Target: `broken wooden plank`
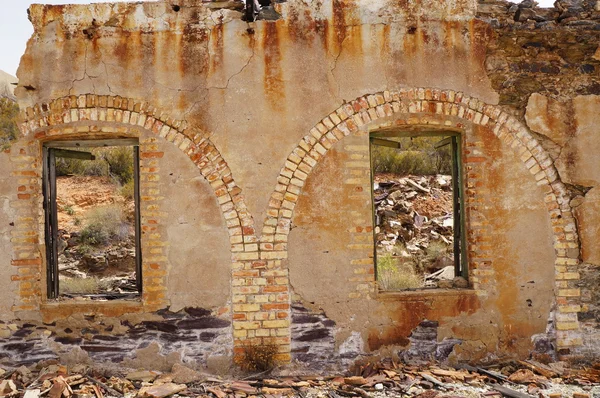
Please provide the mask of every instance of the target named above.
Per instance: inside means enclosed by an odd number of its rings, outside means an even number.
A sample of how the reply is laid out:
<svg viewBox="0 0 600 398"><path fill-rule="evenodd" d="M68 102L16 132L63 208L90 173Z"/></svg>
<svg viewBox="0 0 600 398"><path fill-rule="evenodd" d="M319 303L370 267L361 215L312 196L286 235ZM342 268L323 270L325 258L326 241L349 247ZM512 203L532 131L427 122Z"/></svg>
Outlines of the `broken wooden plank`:
<svg viewBox="0 0 600 398"><path fill-rule="evenodd" d="M206 390L207 392L211 393L217 397L218 398L223 398L227 397L227 394L217 387L207 387Z"/></svg>
<svg viewBox="0 0 600 398"><path fill-rule="evenodd" d="M76 159L83 160L96 160L95 156L89 152L77 151L62 149L54 149L55 157L60 158Z"/></svg>
<svg viewBox="0 0 600 398"><path fill-rule="evenodd" d="M404 180L410 185L415 188L425 193L430 193L430 189L426 188L425 188L419 184L409 178L405 178Z"/></svg>
<svg viewBox="0 0 600 398"><path fill-rule="evenodd" d="M523 361L519 361L519 364L545 377L550 378L558 377L558 373L549 367L543 364L536 361L530 360Z"/></svg>
<svg viewBox="0 0 600 398"><path fill-rule="evenodd" d="M0 383L0 396L7 395L9 395L15 392L17 392L17 388L13 380L9 379L10 380L5 380L1 382Z"/></svg>
<svg viewBox="0 0 600 398"><path fill-rule="evenodd" d="M507 387L496 385L492 387L492 388L505 396L512 398L533 398L531 395L523 393Z"/></svg>
<svg viewBox="0 0 600 398"><path fill-rule="evenodd" d="M426 373L422 372L420 372L419 375L428 381L440 388L444 390L447 390L448 388L446 385L436 378Z"/></svg>
<svg viewBox="0 0 600 398"><path fill-rule="evenodd" d="M513 382L509 381L507 377L499 373L491 371L478 367L474 369L479 373L488 376L499 381L504 382L512 383Z"/></svg>
<svg viewBox="0 0 600 398"><path fill-rule="evenodd" d="M58 376L52 380L53 384L48 394L48 398L59 398L62 396L68 397L72 395L72 391L69 386L66 380L62 376Z"/></svg>
<svg viewBox="0 0 600 398"><path fill-rule="evenodd" d="M358 386L367 384L367 380L364 377L360 376L350 376L352 377L348 377L344 378L344 383L349 385Z"/></svg>
<svg viewBox="0 0 600 398"><path fill-rule="evenodd" d="M462 381L464 381L466 376L468 376L468 374L463 373L465 372L447 370L441 369L431 369L430 371L433 375L445 377L449 377Z"/></svg>
<svg viewBox="0 0 600 398"><path fill-rule="evenodd" d="M123 395L118 392L107 385L92 377L88 375L86 377L92 382L103 388L106 391L112 395L116 396L117 397L123 397Z"/></svg>
<svg viewBox="0 0 600 398"><path fill-rule="evenodd" d="M353 387L351 390L363 398L372 398L372 396L364 390L360 388L356 387Z"/></svg>
<svg viewBox="0 0 600 398"><path fill-rule="evenodd" d="M138 396L152 398L164 398L178 393L185 390L188 387L184 384L167 383L163 384L147 387L143 387L138 394Z"/></svg>
<svg viewBox="0 0 600 398"><path fill-rule="evenodd" d="M104 398L103 394L100 389L97 385L93 385L91 386L93 390L95 395L96 395L96 398Z"/></svg>

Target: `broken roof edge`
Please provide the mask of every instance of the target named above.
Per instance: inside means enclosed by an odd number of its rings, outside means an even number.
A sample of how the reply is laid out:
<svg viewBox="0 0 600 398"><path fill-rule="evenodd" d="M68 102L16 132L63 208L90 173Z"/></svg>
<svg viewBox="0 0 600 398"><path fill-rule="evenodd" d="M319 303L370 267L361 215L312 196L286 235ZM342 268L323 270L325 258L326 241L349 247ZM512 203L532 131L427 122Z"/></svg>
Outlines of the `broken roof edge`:
<svg viewBox="0 0 600 398"><path fill-rule="evenodd" d="M193 15L201 22L214 25L215 21L210 18L212 12L208 7L201 5L186 7L175 7L173 1L135 1L130 2L79 4L52 5L46 4L32 4L28 10L29 18L36 33L52 23L58 23L64 31L72 33L83 28L96 27L102 26L122 29L126 31L162 31L175 29L188 22ZM236 12L236 18L241 14ZM228 20L234 19L231 16Z"/></svg>
<svg viewBox="0 0 600 398"><path fill-rule="evenodd" d="M234 19L242 19L241 8L228 5L231 1L218 7L214 3L170 0L158 1L110 2L87 4L66 4L60 5L32 4L28 11L30 20L36 33L55 21L59 23L64 31L73 34L84 28L106 26L131 31L147 31L183 30L191 24L199 28L210 27L228 22ZM428 5L416 4L400 5L397 1L387 0L342 0L338 2L318 2L307 4L300 0L288 0L284 2L273 3L274 10L285 20L308 18L314 20L332 20L338 25L382 24L421 21L466 21L474 18L477 11L477 0L453 0L442 4L432 3Z"/></svg>

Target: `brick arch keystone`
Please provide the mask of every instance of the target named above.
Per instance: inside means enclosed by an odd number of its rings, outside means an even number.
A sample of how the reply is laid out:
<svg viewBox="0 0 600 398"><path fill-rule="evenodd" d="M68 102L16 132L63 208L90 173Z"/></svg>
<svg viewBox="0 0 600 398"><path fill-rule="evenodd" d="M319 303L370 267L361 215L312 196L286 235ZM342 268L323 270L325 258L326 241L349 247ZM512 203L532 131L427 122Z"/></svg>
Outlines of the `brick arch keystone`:
<svg viewBox="0 0 600 398"><path fill-rule="evenodd" d="M261 234L261 250L272 251L273 256L283 259L287 258L287 243L295 207L307 179L315 167L335 143L352 134L358 133L363 126L368 126L381 119L402 115L410 117L408 123L424 124L417 116L425 116L437 123L446 121L450 117L458 118L461 123L484 126L496 136L512 148L544 191L547 210L552 223L555 254L555 294L559 315L556 319L558 350L581 346L581 340L578 336L579 327L576 314L580 309L578 290L573 283L577 274L567 273L567 266L578 266L579 242L578 233L566 187L559 179L559 175L549 155L525 126L514 117L504 112L501 107L489 104L461 92L432 88L405 88L395 91L385 91L363 96L344 104L317 123L288 156L279 174L276 187L271 195Z"/></svg>

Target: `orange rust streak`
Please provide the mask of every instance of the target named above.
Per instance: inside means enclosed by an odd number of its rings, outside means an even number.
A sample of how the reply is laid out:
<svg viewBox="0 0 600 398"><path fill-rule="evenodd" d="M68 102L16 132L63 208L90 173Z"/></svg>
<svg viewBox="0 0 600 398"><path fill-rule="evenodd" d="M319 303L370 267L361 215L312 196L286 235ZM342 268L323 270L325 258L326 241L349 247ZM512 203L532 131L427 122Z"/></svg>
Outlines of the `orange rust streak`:
<svg viewBox="0 0 600 398"><path fill-rule="evenodd" d="M399 300L395 303L386 302L387 314L392 321L388 327L384 328L378 327L369 330L368 344L371 351L387 345L399 345L404 346L409 343L408 337L421 321L426 319L439 321L441 326L445 320L453 318L461 314L473 314L481 307L480 299L475 294L462 294L458 293L450 295L438 295L434 292L427 296L416 298L412 297L408 299L404 297L391 298L390 300Z"/></svg>
<svg viewBox="0 0 600 398"><path fill-rule="evenodd" d="M264 47L264 63L265 67L264 78L264 88L266 97L272 109L280 112L284 110L285 94L285 87L283 79L282 61L277 24L274 22L267 22L265 26L263 39Z"/></svg>
<svg viewBox="0 0 600 398"><path fill-rule="evenodd" d="M222 67L223 62L224 46L223 47L224 41L224 24L217 24L211 32L211 40L213 53L211 58L210 65L210 74L214 73Z"/></svg>

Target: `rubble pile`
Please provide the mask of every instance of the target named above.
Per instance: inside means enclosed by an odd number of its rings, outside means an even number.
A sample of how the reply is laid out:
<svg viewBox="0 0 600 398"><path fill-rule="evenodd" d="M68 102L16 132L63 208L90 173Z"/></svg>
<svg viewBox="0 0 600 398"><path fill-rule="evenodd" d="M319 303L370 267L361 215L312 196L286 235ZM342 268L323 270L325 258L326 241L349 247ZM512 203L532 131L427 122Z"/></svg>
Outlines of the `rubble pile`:
<svg viewBox="0 0 600 398"><path fill-rule="evenodd" d="M535 361L510 362L490 368L478 368L467 365L457 368L436 365L422 366L406 365L389 359L374 363L368 363L355 367L353 372L344 376L268 376L265 372L235 379L226 379L209 375L176 363L169 373L145 370L129 371L97 371L82 365L69 367L47 361L28 368L24 366L8 370L0 369L0 397L47 398L89 397L93 398L114 397L139 398L190 397L253 397L257 396L344 397L402 397L411 396L423 398L466 397L497 397L506 396L516 398L538 397L543 398L590 398L600 393L600 366L576 370L567 368L564 363L543 364Z"/></svg>
<svg viewBox="0 0 600 398"><path fill-rule="evenodd" d="M401 265L410 266L423 280L423 287L464 287L465 281L460 277L455 280L454 267L454 233L452 177L448 175L418 176L397 176L386 174L375 175L374 189L376 246L379 266L382 257L389 256Z"/></svg>
<svg viewBox="0 0 600 398"><path fill-rule="evenodd" d="M104 293L137 293L135 270L135 244L133 238L129 238L98 250L82 253L80 249L81 245L79 241L77 232L58 231L64 233L59 236L59 240L65 243L65 249L59 256L59 269L61 281L66 281L74 279L83 279L96 277L102 279L103 283L102 289ZM69 293L62 294L70 297Z"/></svg>

